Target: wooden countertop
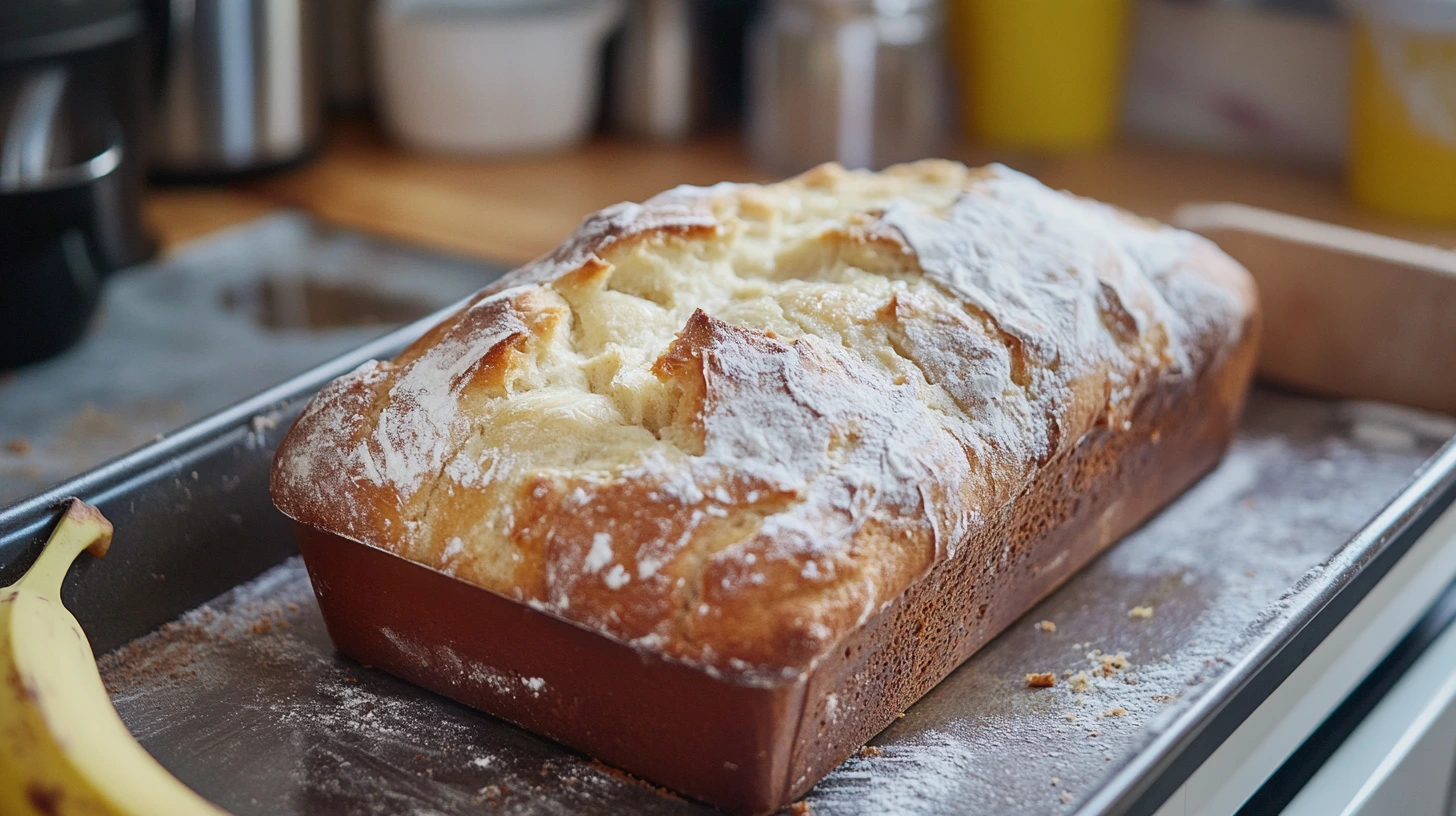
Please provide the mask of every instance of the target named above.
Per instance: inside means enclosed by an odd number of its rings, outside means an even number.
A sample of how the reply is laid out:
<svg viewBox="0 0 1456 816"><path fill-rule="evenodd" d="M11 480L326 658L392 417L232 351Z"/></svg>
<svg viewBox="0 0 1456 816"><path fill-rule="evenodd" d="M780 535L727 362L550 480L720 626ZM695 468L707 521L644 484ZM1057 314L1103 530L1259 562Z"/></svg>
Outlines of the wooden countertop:
<svg viewBox="0 0 1456 816"><path fill-rule="evenodd" d="M386 143L373 128L357 121L334 122L321 155L300 169L223 189L161 189L150 194L147 215L164 248L283 206L299 207L331 222L461 254L518 264L554 247L589 212L622 200L639 200L675 185L766 179L746 157L736 136L707 136L674 146L601 138L569 153L502 159L453 158L411 154ZM1359 209L1345 198L1337 169L1298 167L1147 146L1123 145L1106 152L1062 157L1001 155L975 147L952 151L952 157L975 164L998 159L1032 174L1048 184L1116 204L1143 215L1165 219L1177 205L1192 201L1235 201L1434 244L1456 248L1456 229L1403 222Z"/></svg>

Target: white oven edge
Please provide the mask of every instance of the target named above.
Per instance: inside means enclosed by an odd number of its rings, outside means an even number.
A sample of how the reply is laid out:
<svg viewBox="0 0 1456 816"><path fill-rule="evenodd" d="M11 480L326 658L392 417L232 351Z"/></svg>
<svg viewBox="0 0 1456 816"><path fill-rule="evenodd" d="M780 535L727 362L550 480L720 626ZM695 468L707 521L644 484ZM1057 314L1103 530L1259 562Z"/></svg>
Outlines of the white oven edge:
<svg viewBox="0 0 1456 816"><path fill-rule="evenodd" d="M1448 627L1422 654L1284 809L1284 816L1381 816L1385 814L1443 816L1446 811L1452 773L1456 768L1456 653L1456 627Z"/></svg>
<svg viewBox="0 0 1456 816"><path fill-rule="evenodd" d="M1224 816L1235 813L1409 631L1456 575L1456 505L1436 520L1396 564L1274 692L1210 755L1179 789L1168 798L1154 816Z"/></svg>

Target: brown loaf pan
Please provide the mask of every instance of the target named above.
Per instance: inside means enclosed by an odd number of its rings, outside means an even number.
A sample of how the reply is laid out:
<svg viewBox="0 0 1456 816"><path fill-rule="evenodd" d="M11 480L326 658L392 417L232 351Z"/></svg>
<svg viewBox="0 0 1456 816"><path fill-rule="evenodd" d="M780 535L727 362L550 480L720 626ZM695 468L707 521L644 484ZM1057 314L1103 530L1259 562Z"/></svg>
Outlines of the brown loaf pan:
<svg viewBox="0 0 1456 816"><path fill-rule="evenodd" d="M1232 437L1253 350L1223 362L1237 373L1221 388L1169 394L1141 406L1128 433L1095 432L1047 468L1040 480L953 558L940 564L799 679L770 686L745 684L642 652L584 627L371 546L299 524L299 545L330 635L342 653L555 740L653 782L733 812L769 812L796 799L973 653L1099 553L1167 503L1215 463Z"/></svg>

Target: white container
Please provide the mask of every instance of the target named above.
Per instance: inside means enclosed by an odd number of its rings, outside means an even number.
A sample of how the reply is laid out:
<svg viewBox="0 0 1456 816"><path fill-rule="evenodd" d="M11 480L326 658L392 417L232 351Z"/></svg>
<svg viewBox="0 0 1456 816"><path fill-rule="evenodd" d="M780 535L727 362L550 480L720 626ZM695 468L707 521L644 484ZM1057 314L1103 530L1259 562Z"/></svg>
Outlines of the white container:
<svg viewBox="0 0 1456 816"><path fill-rule="evenodd" d="M374 14L380 110L385 129L403 144L425 151L452 153L510 153L550 151L583 139L592 123L598 94L602 44L623 11L621 0L380 0Z"/></svg>

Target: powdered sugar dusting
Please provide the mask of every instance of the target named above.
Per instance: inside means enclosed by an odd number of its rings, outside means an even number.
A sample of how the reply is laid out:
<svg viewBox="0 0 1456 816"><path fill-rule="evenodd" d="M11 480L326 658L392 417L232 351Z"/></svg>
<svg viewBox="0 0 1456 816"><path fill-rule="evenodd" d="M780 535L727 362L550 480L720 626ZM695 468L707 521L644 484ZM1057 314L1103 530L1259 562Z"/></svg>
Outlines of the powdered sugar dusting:
<svg viewBox="0 0 1456 816"><path fill-rule="evenodd" d="M609 589L615 590L619 589L629 583L631 579L630 575L621 564L615 564L612 568L603 578L604 582Z"/></svg>
<svg viewBox="0 0 1456 816"><path fill-rule="evenodd" d="M1279 624L1309 601L1290 588L1307 577L1347 568L1354 553L1331 558L1336 549L1386 502L1444 440L1450 420L1432 415L1256 391L1225 466L1088 567L977 654L872 741L879 751L851 757L806 797L819 816L868 816L896 812L1041 814L1067 812L1099 788L1221 675L1248 656L1249 639ZM707 814L706 807L666 797L601 770L574 752L341 657L329 642L302 563L296 558L152 634L98 661L122 718L156 757L188 784L238 816L491 812L514 814ZM1371 444L1371 423L1410 433L1414 447ZM1046 671L1058 676L1052 689L1026 689L1024 674ZM498 673L516 694L529 694L536 677ZM1151 620L1131 620L1128 608L1155 606ZM1121 653L1127 663L1103 675L1103 659ZM1079 671L1088 681L1079 693L1068 678ZM1038 620L1056 621L1054 633L1033 628ZM634 645L659 649L655 634Z"/></svg>
<svg viewBox="0 0 1456 816"><path fill-rule="evenodd" d="M364 449L364 456L378 459L369 470L383 477L380 483L408 496L420 487L426 477L443 469L447 452L457 444L467 425L461 418L461 389L467 374L481 363L488 353L512 337L526 332L526 325L505 305L522 290L508 289L468 306L460 320L467 323L476 313L493 313L497 316L486 322L484 332L464 334L453 332L405 367L388 391L389 403L379 414L372 435L373 447Z"/></svg>
<svg viewBox="0 0 1456 816"><path fill-rule="evenodd" d="M496 294L482 295L379 377L356 379L298 425L280 457L279 502L286 511L548 609L628 642L657 634L666 655L699 664L748 666L768 677L796 676L940 559L954 557L971 531L1022 491L1046 462L1096 428L1125 429L1132 408L1152 390L1170 391L1240 340L1252 302L1239 302L1243 272L1224 258L1236 283L1214 283L1234 305L1211 324L1182 316L1210 298L1184 295L1166 265L1185 265L1198 240L1056 192L1003 167L978 171L933 161L877 175L825 169L779 185L676 189L641 204L619 204L590 217L560 249L507 277ZM713 635L713 629L787 598L798 599L785 633ZM714 255L713 289L695 289L670 271ZM497 390L465 387L478 376L507 383ZM522 575L499 565L538 564L540 575ZM561 429L522 441L533 428ZM689 614L705 603L715 614Z"/></svg>
<svg viewBox="0 0 1456 816"><path fill-rule="evenodd" d="M613 556L610 533L599 533L593 535L591 547L583 564L583 569L588 573L597 573L610 562Z"/></svg>

